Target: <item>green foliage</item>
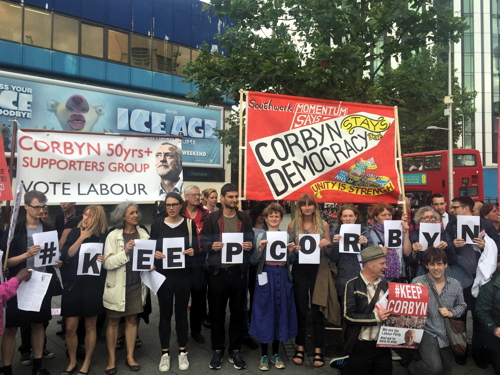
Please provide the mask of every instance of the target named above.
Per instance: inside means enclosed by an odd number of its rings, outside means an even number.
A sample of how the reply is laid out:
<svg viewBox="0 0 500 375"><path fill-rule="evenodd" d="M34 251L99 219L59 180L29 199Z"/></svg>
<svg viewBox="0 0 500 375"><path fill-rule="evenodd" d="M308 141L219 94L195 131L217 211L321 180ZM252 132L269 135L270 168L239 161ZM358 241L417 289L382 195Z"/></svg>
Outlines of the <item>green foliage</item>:
<svg viewBox="0 0 500 375"><path fill-rule="evenodd" d="M467 26L463 18L455 17L449 9L441 7L438 2L425 0L212 0L211 10L218 16L225 16L234 21L234 27L226 27L226 34L217 36L224 54L211 53L206 45L197 59L185 68L186 82L194 82L198 91L189 95L200 105L219 104L226 98L239 102L239 91L243 90L366 103L386 103L388 98L397 98L390 90L375 85L380 74L394 60L403 62L431 43L448 46L449 40L457 41ZM231 133L220 132L224 143L235 139ZM433 109L427 115L432 118L443 116ZM427 101L416 100L426 106L430 104L432 94L423 93L430 96ZM408 119L413 108L401 106L401 111L408 111ZM442 101L442 96L435 92L436 101ZM410 126L405 119L405 127ZM415 144L411 141L404 144Z"/></svg>
<svg viewBox="0 0 500 375"><path fill-rule="evenodd" d="M426 130L430 125L448 129L448 117L443 114L446 107L443 101L448 92L448 64L438 58L439 52L438 48L424 50L408 59L404 60L397 68L385 67L383 74L375 83L372 89L372 97L377 97L380 104L389 105L398 105L402 149L404 153L440 150L448 148L448 136L446 131L440 130ZM462 132L462 120L468 121L473 116L475 109L472 104L476 93L467 92L461 88L455 77L452 89L454 103L453 108L453 134L455 143Z"/></svg>

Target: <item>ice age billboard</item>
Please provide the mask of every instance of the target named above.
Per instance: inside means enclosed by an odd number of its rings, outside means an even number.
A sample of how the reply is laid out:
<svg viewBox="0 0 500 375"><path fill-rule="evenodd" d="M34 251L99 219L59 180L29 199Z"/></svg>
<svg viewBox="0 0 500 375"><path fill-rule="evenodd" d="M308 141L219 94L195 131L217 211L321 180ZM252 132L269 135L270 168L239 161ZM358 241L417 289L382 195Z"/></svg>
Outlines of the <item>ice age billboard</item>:
<svg viewBox="0 0 500 375"><path fill-rule="evenodd" d="M247 137L246 160L247 170L245 194L247 199L264 200L278 199L297 200L303 192L314 195L319 202L353 202L366 203L381 202L396 203L400 192L396 162L396 140L395 107L390 107L269 94L248 92L246 105ZM252 171L250 179L247 171Z"/></svg>
<svg viewBox="0 0 500 375"><path fill-rule="evenodd" d="M72 131L76 133L85 132L124 133L123 134L177 136L183 133L182 156L184 166L215 167L219 168L223 166L221 145L215 131L221 128L222 120L222 107L200 108L192 103L114 90L107 90L97 87L32 77L4 72L0 72L0 122L5 150L11 151L11 133L13 117L17 117L20 128Z"/></svg>

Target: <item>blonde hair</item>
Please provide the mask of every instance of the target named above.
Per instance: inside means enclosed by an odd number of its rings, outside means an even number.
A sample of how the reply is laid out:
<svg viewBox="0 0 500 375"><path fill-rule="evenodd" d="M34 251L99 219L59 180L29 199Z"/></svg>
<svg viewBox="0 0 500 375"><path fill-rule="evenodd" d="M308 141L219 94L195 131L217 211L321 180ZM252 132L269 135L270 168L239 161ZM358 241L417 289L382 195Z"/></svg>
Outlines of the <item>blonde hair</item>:
<svg viewBox="0 0 500 375"><path fill-rule="evenodd" d="M92 218L90 225L86 229L93 235L103 234L107 232L108 226L105 212L102 206L98 205L93 205L86 207L84 211L84 216L89 210L89 217ZM83 220L77 226L81 228Z"/></svg>
<svg viewBox="0 0 500 375"><path fill-rule="evenodd" d="M214 188L207 188L202 191L202 202L205 207L207 204L207 200L211 194L215 192L217 195L217 190Z"/></svg>
<svg viewBox="0 0 500 375"><path fill-rule="evenodd" d="M316 206L312 216L312 224L310 233L320 233L323 237L323 225L319 210L318 204L310 194L304 194L300 196L298 202L298 206L295 212L294 226L295 230L295 241L298 241L298 235L304 233L303 224L303 217L301 209L301 206L303 206L307 203Z"/></svg>

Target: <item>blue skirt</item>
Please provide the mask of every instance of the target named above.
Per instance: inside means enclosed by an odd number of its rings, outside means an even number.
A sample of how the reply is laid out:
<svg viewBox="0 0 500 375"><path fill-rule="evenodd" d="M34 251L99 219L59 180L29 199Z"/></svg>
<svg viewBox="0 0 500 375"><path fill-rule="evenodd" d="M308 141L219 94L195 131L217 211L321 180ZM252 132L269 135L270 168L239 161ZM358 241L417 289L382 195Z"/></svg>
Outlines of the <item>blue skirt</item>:
<svg viewBox="0 0 500 375"><path fill-rule="evenodd" d="M263 271L267 273L268 281L266 285L260 286L257 279L254 294L254 298L250 328L248 332L261 343L272 343L276 340L284 342L289 340L297 335L297 320L295 303L294 299L292 282L289 280L287 266L281 266L269 265L265 264Z"/></svg>

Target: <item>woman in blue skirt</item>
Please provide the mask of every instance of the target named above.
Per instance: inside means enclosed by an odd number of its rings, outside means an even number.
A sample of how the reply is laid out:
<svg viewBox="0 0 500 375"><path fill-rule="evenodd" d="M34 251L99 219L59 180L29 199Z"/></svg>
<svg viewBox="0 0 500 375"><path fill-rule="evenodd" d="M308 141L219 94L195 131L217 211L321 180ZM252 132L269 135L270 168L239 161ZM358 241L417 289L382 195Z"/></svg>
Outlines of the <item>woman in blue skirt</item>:
<svg viewBox="0 0 500 375"><path fill-rule="evenodd" d="M256 283L250 329L249 333L261 342L262 354L259 367L262 371L269 370L268 344L272 343L272 357L269 361L279 369L284 369L285 365L279 356L279 347L280 341L287 341L297 335L297 321L293 290L289 268L295 257L294 249L296 245L289 239L290 243L286 245L288 250L286 260L280 261L266 261L266 245L268 241L264 231L255 236L254 243L257 250L250 256L250 263L258 265L257 273L258 277ZM271 203L263 212L269 231L279 231L279 225L283 219L284 209L277 203Z"/></svg>

